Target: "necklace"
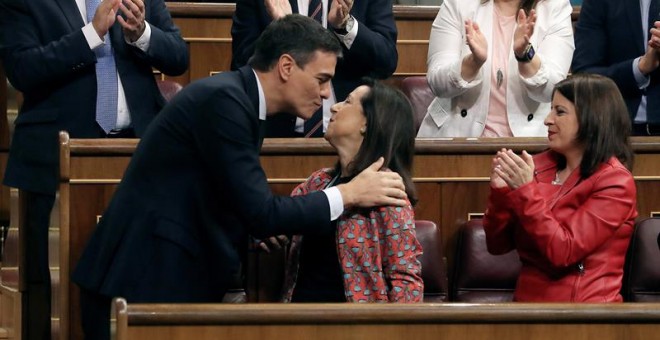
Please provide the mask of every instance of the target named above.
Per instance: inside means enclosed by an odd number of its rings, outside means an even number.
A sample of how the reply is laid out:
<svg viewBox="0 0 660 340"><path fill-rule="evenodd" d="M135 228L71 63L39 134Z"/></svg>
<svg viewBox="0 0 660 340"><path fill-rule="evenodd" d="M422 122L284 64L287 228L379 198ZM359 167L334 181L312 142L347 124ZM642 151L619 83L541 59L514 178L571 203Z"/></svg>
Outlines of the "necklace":
<svg viewBox="0 0 660 340"><path fill-rule="evenodd" d="M556 185L562 185L562 182L560 178L560 171L562 170L558 170L555 175L555 179L551 182L551 184Z"/></svg>

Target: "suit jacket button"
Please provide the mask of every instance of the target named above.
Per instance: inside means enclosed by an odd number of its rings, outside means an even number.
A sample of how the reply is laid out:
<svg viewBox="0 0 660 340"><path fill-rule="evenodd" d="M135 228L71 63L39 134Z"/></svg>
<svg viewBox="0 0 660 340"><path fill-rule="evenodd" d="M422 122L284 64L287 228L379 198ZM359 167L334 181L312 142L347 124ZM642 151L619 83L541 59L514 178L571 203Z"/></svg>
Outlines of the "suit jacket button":
<svg viewBox="0 0 660 340"><path fill-rule="evenodd" d="M460 113L461 115L461 117L466 117L467 115L467 111L466 109L462 109Z"/></svg>
<svg viewBox="0 0 660 340"><path fill-rule="evenodd" d="M530 121L534 118L534 116L531 112L527 117L527 120Z"/></svg>

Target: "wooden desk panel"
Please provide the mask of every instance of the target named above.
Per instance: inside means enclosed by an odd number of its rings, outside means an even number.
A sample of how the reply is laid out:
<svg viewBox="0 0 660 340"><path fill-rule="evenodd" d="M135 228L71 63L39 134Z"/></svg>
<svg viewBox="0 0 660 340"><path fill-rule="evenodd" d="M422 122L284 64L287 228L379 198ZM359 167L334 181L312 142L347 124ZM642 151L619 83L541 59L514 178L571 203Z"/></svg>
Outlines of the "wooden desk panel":
<svg viewBox="0 0 660 340"><path fill-rule="evenodd" d="M611 304L607 305L587 304L514 304L488 305L442 304L393 305L373 304L259 304L239 305L139 304L127 305L122 299L115 302L115 314L118 340L163 338L172 339L279 339L283 340L324 339L396 340L405 339L475 339L479 340L502 339L600 339L654 339L660 330L660 313L657 304Z"/></svg>

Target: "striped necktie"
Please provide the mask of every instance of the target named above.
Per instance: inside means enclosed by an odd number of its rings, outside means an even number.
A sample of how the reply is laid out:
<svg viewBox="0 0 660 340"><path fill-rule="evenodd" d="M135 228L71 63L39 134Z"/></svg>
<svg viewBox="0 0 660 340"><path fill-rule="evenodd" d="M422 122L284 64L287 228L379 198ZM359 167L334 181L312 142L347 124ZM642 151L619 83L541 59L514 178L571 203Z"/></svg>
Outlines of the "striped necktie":
<svg viewBox="0 0 660 340"><path fill-rule="evenodd" d="M104 37L104 44L93 50L97 57L96 70L97 85L96 108L96 120L100 126L106 133L115 128L117 119L118 87L118 79L114 56L108 32ZM96 9L102 0L86 0L86 9L88 22L92 22Z"/></svg>
<svg viewBox="0 0 660 340"><path fill-rule="evenodd" d="M322 9L323 11L322 1L320 0L309 0L308 15L308 16L316 21L320 24L323 24L322 17L323 19L323 14Z"/></svg>

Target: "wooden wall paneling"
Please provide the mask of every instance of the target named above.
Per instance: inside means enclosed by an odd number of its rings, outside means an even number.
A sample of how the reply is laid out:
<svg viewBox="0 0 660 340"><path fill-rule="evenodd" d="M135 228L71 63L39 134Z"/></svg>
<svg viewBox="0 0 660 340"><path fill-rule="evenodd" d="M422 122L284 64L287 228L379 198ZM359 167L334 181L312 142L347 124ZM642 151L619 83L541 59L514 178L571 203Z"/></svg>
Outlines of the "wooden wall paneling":
<svg viewBox="0 0 660 340"><path fill-rule="evenodd" d="M0 65L0 181L4 176L8 155L9 145L9 128L7 110L7 82L3 68ZM9 197L10 197L9 188L1 184L0 185L0 226L5 226L6 228L9 224L9 212L10 208Z"/></svg>
<svg viewBox="0 0 660 340"><path fill-rule="evenodd" d="M458 181L448 181L441 184L441 215L439 225L441 229L443 237L443 245L447 262L447 271L450 278L450 283L453 283L453 275L459 228L468 220L468 214L473 213L484 213L486 206L486 198L489 192L489 181L464 182Z"/></svg>
<svg viewBox="0 0 660 340"><path fill-rule="evenodd" d="M189 69L191 81L205 78L217 73L229 70L231 61L231 40L226 38L201 38L197 39L189 38L190 48L190 69Z"/></svg>
<svg viewBox="0 0 660 340"><path fill-rule="evenodd" d="M98 217L102 214L109 203L112 196L117 186L116 184L70 184L70 218L69 243L68 278L75 268L84 248L92 233L97 222ZM68 299L72 302L69 306L68 319L69 332L71 339L82 339L82 333L79 306L79 291L78 286L69 281L68 286ZM59 280L64 280L63 274Z"/></svg>
<svg viewBox="0 0 660 340"><path fill-rule="evenodd" d="M637 220L653 217L660 217L660 178L653 180L637 180L636 182L638 202L637 201L638 216ZM642 198L655 198L653 199L640 199Z"/></svg>

